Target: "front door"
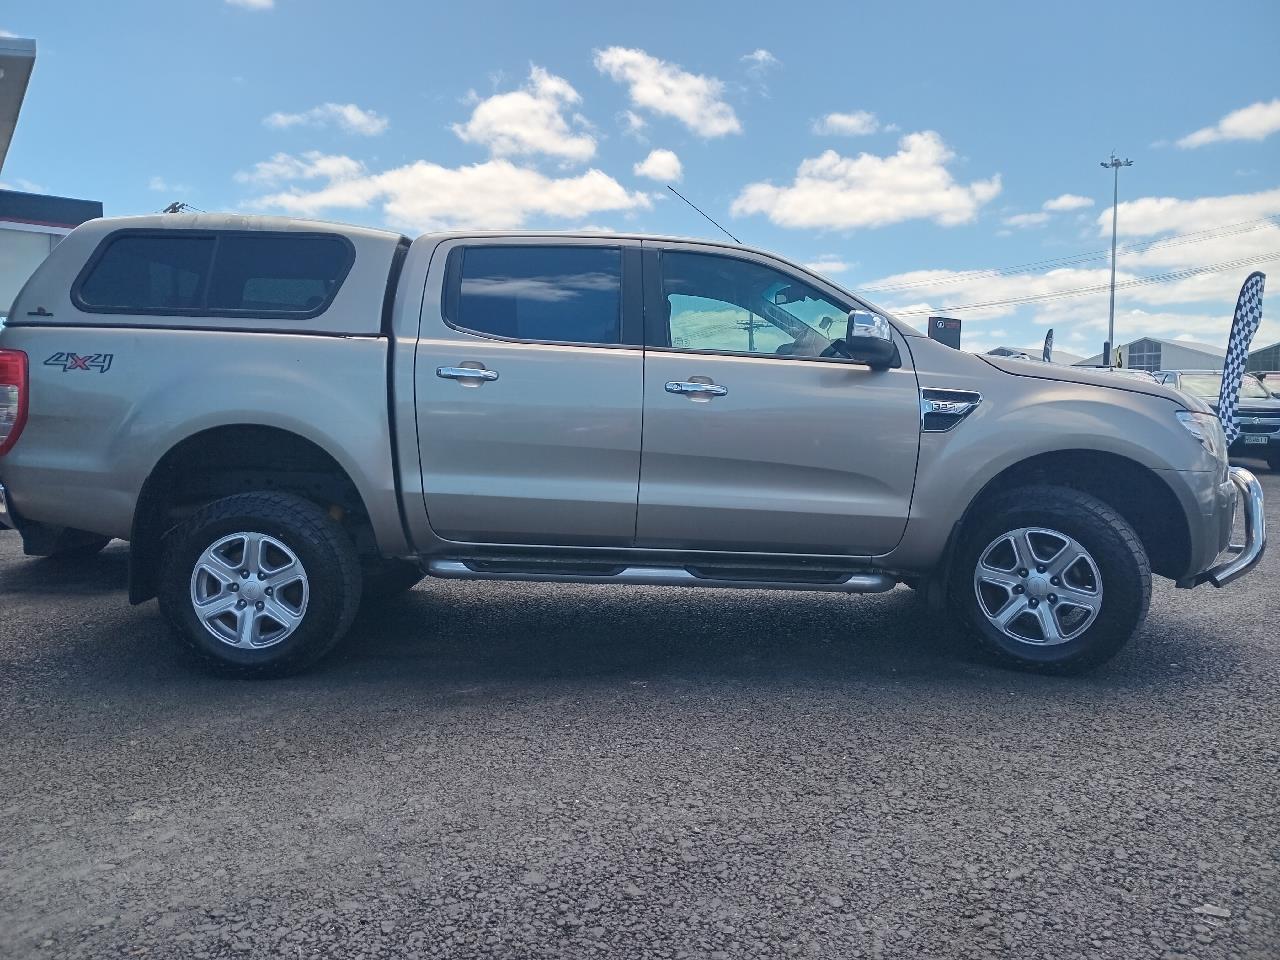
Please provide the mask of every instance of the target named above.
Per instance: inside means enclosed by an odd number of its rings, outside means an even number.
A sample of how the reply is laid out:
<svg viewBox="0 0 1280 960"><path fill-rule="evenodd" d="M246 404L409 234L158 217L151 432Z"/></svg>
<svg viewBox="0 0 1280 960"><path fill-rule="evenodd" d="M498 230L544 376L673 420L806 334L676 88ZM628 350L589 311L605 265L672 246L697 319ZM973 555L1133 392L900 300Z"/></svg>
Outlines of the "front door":
<svg viewBox="0 0 1280 960"><path fill-rule="evenodd" d="M849 309L868 309L761 256L743 253L732 256L693 244L645 243L646 349L643 446L636 545L664 548L869 556L889 552L900 540L908 518L919 444L920 409L917 383L905 345L898 337L901 366L880 372L831 354L831 342L844 336Z"/></svg>
<svg viewBox="0 0 1280 960"><path fill-rule="evenodd" d="M639 247L635 242L543 241L452 241L435 254L428 277L415 370L419 444L428 521L438 537L462 542L629 547L634 537L641 434L643 356L640 343L638 297L623 298L639 274Z"/></svg>

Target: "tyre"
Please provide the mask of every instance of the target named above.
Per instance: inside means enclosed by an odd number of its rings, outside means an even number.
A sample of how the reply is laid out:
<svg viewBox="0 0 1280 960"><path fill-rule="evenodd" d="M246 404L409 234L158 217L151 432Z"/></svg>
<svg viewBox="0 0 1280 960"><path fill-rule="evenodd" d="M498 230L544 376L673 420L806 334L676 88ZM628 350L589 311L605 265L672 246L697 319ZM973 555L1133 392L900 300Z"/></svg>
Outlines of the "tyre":
<svg viewBox="0 0 1280 960"><path fill-rule="evenodd" d="M1270 472L1280 472L1280 452L1269 452L1266 459Z"/></svg>
<svg viewBox="0 0 1280 960"><path fill-rule="evenodd" d="M980 644L1005 662L1033 670L1067 673L1084 671L1110 659L1133 635L1146 617L1150 599L1151 575L1148 557L1134 530L1115 510L1091 495L1065 487L1035 485L1004 492L979 507L961 535L951 575L951 603L961 611Z"/></svg>
<svg viewBox="0 0 1280 960"><path fill-rule="evenodd" d="M362 603L367 607L371 601L385 600L410 590L424 578L425 574L416 562L398 560L382 560L366 563L363 568Z"/></svg>
<svg viewBox="0 0 1280 960"><path fill-rule="evenodd" d="M318 506L292 494L262 492L233 495L202 507L165 538L158 591L160 607L179 637L207 664L237 675L280 676L303 669L327 653L344 636L359 606L362 585L359 560L348 534Z"/></svg>

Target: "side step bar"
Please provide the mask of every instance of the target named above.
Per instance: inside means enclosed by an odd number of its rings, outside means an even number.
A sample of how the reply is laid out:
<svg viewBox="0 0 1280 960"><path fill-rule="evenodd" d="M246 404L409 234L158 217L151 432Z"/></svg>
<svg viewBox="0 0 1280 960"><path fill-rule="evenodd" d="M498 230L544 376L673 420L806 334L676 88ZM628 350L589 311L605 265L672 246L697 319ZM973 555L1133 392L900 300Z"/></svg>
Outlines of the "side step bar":
<svg viewBox="0 0 1280 960"><path fill-rule="evenodd" d="M606 583L640 585L817 591L840 593L873 593L893 590L898 580L894 577L880 572L854 572L838 579L813 582L793 579L773 580L762 578L742 579L735 577L700 576L686 568L650 566L628 566L604 573L560 573L516 568L504 569L486 564L484 568L471 565L466 561L437 559L429 562L427 569L429 575L444 579L586 583Z"/></svg>

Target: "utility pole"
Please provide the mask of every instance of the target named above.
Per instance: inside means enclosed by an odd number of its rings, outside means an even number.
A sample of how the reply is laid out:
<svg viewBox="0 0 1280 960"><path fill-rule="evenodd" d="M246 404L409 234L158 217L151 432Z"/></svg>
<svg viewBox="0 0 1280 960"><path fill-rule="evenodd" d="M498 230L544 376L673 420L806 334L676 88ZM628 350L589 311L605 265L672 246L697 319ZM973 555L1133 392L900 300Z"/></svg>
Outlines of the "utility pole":
<svg viewBox="0 0 1280 960"><path fill-rule="evenodd" d="M1099 164L1104 168L1111 168L1113 172L1113 227L1111 253L1110 299L1108 331L1108 355L1105 359L1108 365L1112 365L1111 355L1115 350L1114 323L1116 260L1118 214L1118 174L1121 167L1133 166L1133 161L1129 159L1119 160L1112 151L1108 161Z"/></svg>

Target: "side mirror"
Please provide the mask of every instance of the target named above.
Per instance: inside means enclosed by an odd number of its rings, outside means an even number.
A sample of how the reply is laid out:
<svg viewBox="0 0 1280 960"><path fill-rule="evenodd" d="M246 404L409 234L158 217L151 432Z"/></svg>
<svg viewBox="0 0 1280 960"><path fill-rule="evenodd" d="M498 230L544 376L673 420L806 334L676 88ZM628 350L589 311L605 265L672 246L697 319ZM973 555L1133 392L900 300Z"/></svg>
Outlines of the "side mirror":
<svg viewBox="0 0 1280 960"><path fill-rule="evenodd" d="M886 369L892 366L898 354L892 338L892 327L884 317L866 311L852 310L848 316L847 329L844 344L846 354L850 359L866 364L874 369Z"/></svg>

